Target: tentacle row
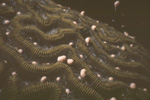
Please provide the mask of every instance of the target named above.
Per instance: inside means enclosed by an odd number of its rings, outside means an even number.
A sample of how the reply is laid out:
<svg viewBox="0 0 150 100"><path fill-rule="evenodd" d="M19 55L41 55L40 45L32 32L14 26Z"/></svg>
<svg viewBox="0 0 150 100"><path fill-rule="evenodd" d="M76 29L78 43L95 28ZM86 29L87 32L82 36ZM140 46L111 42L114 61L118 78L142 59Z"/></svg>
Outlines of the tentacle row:
<svg viewBox="0 0 150 100"><path fill-rule="evenodd" d="M83 14L66 7L63 7L49 0L1 0L0 3L0 100L30 100L28 99L37 100L110 100L114 99L121 100L127 100L131 99L142 100L146 100L150 99L150 65L150 59L149 54L141 45L137 43L135 39L127 33L123 34L111 27L103 23L99 23Z"/></svg>

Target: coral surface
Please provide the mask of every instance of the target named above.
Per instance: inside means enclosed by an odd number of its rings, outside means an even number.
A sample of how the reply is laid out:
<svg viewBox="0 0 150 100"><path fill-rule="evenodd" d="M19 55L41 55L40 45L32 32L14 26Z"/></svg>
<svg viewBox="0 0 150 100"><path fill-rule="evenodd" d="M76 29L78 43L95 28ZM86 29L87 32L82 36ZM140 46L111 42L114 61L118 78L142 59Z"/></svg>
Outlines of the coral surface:
<svg viewBox="0 0 150 100"><path fill-rule="evenodd" d="M0 0L0 100L150 100L150 54L138 43L137 43L134 37L125 32L124 35L106 24L96 21L88 17L82 12L80 13L69 8L64 7L49 0Z"/></svg>

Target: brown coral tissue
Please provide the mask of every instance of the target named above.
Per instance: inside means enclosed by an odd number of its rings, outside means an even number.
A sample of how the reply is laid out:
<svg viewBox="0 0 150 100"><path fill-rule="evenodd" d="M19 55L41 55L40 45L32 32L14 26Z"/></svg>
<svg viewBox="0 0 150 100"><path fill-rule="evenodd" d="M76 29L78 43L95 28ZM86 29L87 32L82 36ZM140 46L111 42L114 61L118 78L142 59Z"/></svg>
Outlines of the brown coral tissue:
<svg viewBox="0 0 150 100"><path fill-rule="evenodd" d="M82 12L80 13L67 7L64 7L50 0L0 0L0 100L150 100L150 53L138 43L134 37L127 33L122 33L107 24L91 19Z"/></svg>

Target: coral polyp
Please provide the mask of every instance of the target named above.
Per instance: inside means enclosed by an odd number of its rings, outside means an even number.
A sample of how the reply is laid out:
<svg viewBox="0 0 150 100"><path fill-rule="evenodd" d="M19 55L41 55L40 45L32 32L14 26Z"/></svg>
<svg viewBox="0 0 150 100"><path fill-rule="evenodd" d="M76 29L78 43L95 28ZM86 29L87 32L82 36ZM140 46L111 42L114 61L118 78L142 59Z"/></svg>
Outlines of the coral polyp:
<svg viewBox="0 0 150 100"><path fill-rule="evenodd" d="M92 19L85 15L83 10L81 13L66 7L61 6L50 0L1 0L0 3L0 100L146 100L150 99L150 57L149 52L145 49L131 36L126 31L125 35L108 25Z"/></svg>

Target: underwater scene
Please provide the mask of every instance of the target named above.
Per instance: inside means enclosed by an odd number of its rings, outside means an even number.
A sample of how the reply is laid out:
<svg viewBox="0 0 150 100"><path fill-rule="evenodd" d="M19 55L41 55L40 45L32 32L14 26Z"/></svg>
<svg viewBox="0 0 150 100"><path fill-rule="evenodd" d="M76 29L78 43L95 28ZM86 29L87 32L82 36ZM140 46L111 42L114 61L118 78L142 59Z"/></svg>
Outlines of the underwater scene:
<svg viewBox="0 0 150 100"><path fill-rule="evenodd" d="M149 0L137 1L128 2L129 0L116 0L111 1L105 0L85 0L81 1L69 0L59 1L61 0L0 0L0 100L150 100L150 38L150 4ZM139 10L139 6L144 9ZM127 5L128 10L126 9L126 3Z"/></svg>

